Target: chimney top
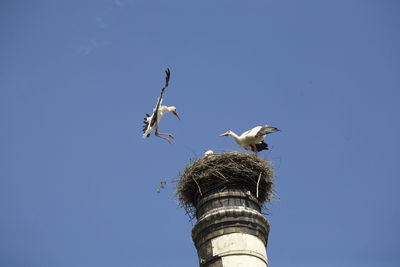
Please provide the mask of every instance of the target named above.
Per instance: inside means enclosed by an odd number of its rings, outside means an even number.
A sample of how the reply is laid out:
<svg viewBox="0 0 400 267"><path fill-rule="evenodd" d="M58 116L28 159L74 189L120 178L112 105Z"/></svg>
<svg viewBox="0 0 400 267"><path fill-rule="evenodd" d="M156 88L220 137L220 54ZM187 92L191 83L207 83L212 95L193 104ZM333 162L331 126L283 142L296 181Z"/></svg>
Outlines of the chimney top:
<svg viewBox="0 0 400 267"><path fill-rule="evenodd" d="M241 153L237 152L231 152L232 153L211 154L197 160L188 165L182 174L181 173L176 193L181 206L183 207L192 219L195 217L197 207L202 198L210 192L221 191L231 188L238 188L256 200L260 207L265 203L272 200L274 188L274 175L272 171L271 163L264 160L252 154Z"/></svg>

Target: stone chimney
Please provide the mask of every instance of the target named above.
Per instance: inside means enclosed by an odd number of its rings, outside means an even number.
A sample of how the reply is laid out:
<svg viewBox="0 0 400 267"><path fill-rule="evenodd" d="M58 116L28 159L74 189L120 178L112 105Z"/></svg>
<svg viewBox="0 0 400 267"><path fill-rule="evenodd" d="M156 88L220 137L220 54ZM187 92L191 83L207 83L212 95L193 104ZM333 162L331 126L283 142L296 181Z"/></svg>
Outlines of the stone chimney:
<svg viewBox="0 0 400 267"><path fill-rule="evenodd" d="M266 252L270 227L268 221L261 213L262 206L266 201L270 201L272 197L273 176L269 163L255 156L242 153L224 153L207 156L195 162L185 170L178 187L178 196L183 207L197 219L192 231L192 238L198 253L200 267L268 267L268 261Z"/></svg>

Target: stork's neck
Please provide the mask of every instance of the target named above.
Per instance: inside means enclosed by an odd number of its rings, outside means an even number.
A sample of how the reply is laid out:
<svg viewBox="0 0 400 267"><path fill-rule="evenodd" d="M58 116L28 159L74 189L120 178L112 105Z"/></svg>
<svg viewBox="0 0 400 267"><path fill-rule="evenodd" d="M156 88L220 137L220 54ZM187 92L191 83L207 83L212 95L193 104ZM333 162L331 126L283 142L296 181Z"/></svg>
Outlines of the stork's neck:
<svg viewBox="0 0 400 267"><path fill-rule="evenodd" d="M241 140L237 134L231 131L231 133L230 134L233 139L239 144L241 143Z"/></svg>
<svg viewBox="0 0 400 267"><path fill-rule="evenodd" d="M164 113L169 112L169 110L167 106L160 106L159 109L160 112Z"/></svg>

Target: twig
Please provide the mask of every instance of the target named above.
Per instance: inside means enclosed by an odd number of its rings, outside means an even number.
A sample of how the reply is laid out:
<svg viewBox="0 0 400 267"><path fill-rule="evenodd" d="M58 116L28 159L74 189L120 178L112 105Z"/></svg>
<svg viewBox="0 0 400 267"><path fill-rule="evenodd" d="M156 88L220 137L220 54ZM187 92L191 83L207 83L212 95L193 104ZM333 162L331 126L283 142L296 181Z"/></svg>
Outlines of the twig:
<svg viewBox="0 0 400 267"><path fill-rule="evenodd" d="M262 173L260 172L257 184L256 194L257 200L258 198L258 193L259 183L261 176Z"/></svg>
<svg viewBox="0 0 400 267"><path fill-rule="evenodd" d="M193 176L193 179L195 182L199 190L200 195L203 196L201 190L201 189L195 178Z"/></svg>
<svg viewBox="0 0 400 267"><path fill-rule="evenodd" d="M227 179L222 173L217 170L214 171L219 174L221 177L222 175L222 177L226 182Z"/></svg>

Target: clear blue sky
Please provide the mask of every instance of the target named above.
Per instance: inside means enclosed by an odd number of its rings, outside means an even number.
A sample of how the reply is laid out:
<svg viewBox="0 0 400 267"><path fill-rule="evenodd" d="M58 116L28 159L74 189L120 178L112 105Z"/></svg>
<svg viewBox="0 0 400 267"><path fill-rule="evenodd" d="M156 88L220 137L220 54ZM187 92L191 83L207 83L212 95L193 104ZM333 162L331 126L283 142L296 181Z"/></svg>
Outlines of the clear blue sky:
<svg viewBox="0 0 400 267"><path fill-rule="evenodd" d="M275 162L277 193L281 199L269 206L271 230L267 253L272 266L364 266L398 266L400 246L399 118L400 110L400 5L398 1L347 0L325 1L220 0L188 1L144 0L50 1L1 1L0 9L0 266L13 267L198 266L197 254L191 239L191 224L183 210L178 208L173 196L174 188L169 182L161 194L155 193L161 180L177 177L191 158L202 156L206 149L222 152L240 150L232 139L217 136L229 129L239 133L258 125L270 124L283 130L267 138L271 151L259 153L261 157ZM177 140L171 145L158 138L141 139L143 115L152 111L164 81L164 69L171 68L171 80L163 104L176 105L182 121L168 113L163 119L159 131L172 132Z"/></svg>

